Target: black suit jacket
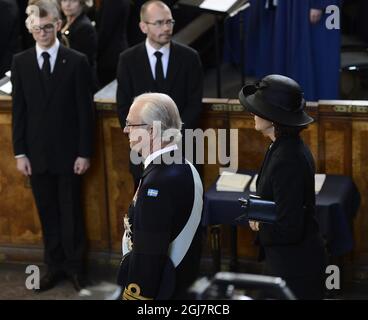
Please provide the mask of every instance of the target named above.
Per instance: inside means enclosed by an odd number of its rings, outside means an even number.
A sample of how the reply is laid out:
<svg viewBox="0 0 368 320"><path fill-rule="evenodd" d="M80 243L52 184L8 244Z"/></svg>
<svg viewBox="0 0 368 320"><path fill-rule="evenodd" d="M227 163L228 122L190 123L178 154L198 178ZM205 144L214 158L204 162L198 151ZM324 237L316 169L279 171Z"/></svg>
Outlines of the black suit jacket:
<svg viewBox="0 0 368 320"><path fill-rule="evenodd" d="M193 210L202 214L202 203L197 205L194 201L195 192L202 200L202 184L199 178L194 176L189 165L184 163L182 158L183 164L174 164L168 165L151 163L144 171L135 206L131 205L129 220L132 225L132 237L133 247L130 253L124 257L121 284L130 297L129 286L135 283L140 289L139 295L146 298L157 299L180 298L188 287L195 281L198 275L201 249L201 226L198 227L187 252L180 264L174 268L168 255L169 245L175 239L185 226Z"/></svg>
<svg viewBox="0 0 368 320"><path fill-rule="evenodd" d="M85 13L81 13L70 26L68 30L64 34L68 41L71 48L87 55L89 63L92 66L96 65L97 47L97 33L95 29L90 20Z"/></svg>
<svg viewBox="0 0 368 320"><path fill-rule="evenodd" d="M25 154L30 160L33 173L41 173L47 171L54 173L72 173L74 163L77 157L90 157L92 152L93 111L91 88L91 76L89 66L85 56L75 51L60 45L54 69L48 84L48 90L45 89L37 60L35 48L31 48L14 56L12 67L13 101L13 137L14 155Z"/></svg>
<svg viewBox="0 0 368 320"><path fill-rule="evenodd" d="M127 25L130 9L130 0L103 0L101 6L98 17L98 23L97 27L98 31L98 66L100 81L101 79L100 73L108 73L109 76L107 80L112 81L116 76L116 70L120 53L124 51L128 47L127 36Z"/></svg>
<svg viewBox="0 0 368 320"><path fill-rule="evenodd" d="M64 33L64 37L68 40L65 42L62 36L62 40L63 44L69 46L69 47L86 55L89 63L91 67L92 76L94 86L93 88L93 92L96 92L99 86L97 75L97 47L98 43L97 38L97 33L95 29L90 20L85 13L81 13L70 26L68 30Z"/></svg>
<svg viewBox="0 0 368 320"><path fill-rule="evenodd" d="M19 21L19 16L17 4L14 0L0 0L0 28L1 32L0 41L0 80L4 75L4 73L9 70L11 65L12 55L16 52L18 47Z"/></svg>
<svg viewBox="0 0 368 320"><path fill-rule="evenodd" d="M272 145L265 157L257 182L257 194L263 199L275 201L278 218L276 224L261 224L259 234L259 240L265 251L266 263L270 273L279 276L304 276L324 272L325 260L325 252L323 243L319 233L319 229L315 217L314 167L313 157L303 142L300 137L279 137Z"/></svg>
<svg viewBox="0 0 368 320"><path fill-rule="evenodd" d="M178 107L185 128L197 128L202 108L203 80L203 75L201 63L198 53L194 50L188 47L172 41L171 44L168 68L166 82L166 87L163 93L167 94L174 100ZM128 49L120 55L117 73L118 86L117 93L117 105L120 122L122 127L124 127L127 114L134 97L147 92L156 92L156 85L152 74L146 49L144 42Z"/></svg>

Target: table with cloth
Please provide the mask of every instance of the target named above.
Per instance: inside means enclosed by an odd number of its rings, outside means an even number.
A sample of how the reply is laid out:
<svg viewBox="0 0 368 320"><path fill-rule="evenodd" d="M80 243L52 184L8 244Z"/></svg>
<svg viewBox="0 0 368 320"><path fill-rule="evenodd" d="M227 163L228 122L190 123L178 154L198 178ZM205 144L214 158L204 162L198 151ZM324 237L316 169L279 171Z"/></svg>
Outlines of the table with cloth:
<svg viewBox="0 0 368 320"><path fill-rule="evenodd" d="M316 217L320 227L321 233L326 242L328 251L331 256L341 256L349 252L353 249L353 245L352 222L358 210L360 203L360 194L355 184L351 178L347 176L337 175L327 175L321 190L316 196ZM204 205L202 223L203 226L214 226L211 230L211 248L213 256L215 270L219 270L221 262L220 241L220 230L219 225L231 225L231 252L230 269L235 270L237 265L237 242L236 225L248 225L247 220L236 221L236 218L245 213L239 203L238 199L242 197L247 199L250 193L248 184L244 192L217 192L215 182L204 195ZM242 172L243 173L254 176L255 172Z"/></svg>

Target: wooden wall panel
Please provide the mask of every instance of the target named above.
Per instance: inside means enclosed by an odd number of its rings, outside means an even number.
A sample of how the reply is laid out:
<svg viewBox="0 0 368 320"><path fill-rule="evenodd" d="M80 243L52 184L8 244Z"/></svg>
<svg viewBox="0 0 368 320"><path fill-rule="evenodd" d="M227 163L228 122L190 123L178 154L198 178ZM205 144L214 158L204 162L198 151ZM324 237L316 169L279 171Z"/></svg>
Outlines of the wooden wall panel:
<svg viewBox="0 0 368 320"><path fill-rule="evenodd" d="M104 147L102 125L102 119L97 117L97 121L95 135L95 147L92 159L91 160L91 166L83 178L83 186L82 197L83 211L85 218L85 223L90 249L94 251L108 251L110 246L109 235L110 231L108 221L107 204L106 193L107 195L104 162Z"/></svg>
<svg viewBox="0 0 368 320"><path fill-rule="evenodd" d="M121 240L123 232L123 217L127 212L131 201L133 197L133 180L129 172L129 145L127 137L123 133L117 117L113 117L106 116L103 120L104 146L105 152L106 173L107 185L107 193L109 206L108 211L111 243L113 252L121 252Z"/></svg>
<svg viewBox="0 0 368 320"><path fill-rule="evenodd" d="M353 173L352 175L355 182L356 183L361 195L361 204L359 212L354 224L355 248L356 253L364 253L368 256L368 199L366 195L368 191L368 121L353 121L352 148L353 152L352 163Z"/></svg>
<svg viewBox="0 0 368 320"><path fill-rule="evenodd" d="M351 151L352 137L351 125L350 121L346 121L338 119L324 120L321 119L320 124L320 133L321 137L320 144L320 167L323 173L332 174L340 174L351 175L351 161L352 155Z"/></svg>
<svg viewBox="0 0 368 320"><path fill-rule="evenodd" d="M243 114L235 113L230 115L229 125L231 129L238 129L238 133L239 139L238 143L239 153L239 169L258 170L262 163L263 158L271 141L258 132L254 128L254 118L247 114L245 115Z"/></svg>
<svg viewBox="0 0 368 320"><path fill-rule="evenodd" d="M1 141L0 148L0 244L25 245L42 245L41 229L28 178L19 173L16 168L16 162L13 155L11 132L11 113L0 113L0 137Z"/></svg>
<svg viewBox="0 0 368 320"><path fill-rule="evenodd" d="M218 176L220 167L219 163L213 164L208 164L208 149L212 147L212 150L217 150L218 146L217 144L209 146L208 144L208 140L205 140L205 163L203 166L203 178L204 190L207 190L214 182ZM208 111L203 113L202 118L201 127L203 130L210 129L223 129L227 128L228 124L227 120L227 116L225 112L214 112Z"/></svg>
<svg viewBox="0 0 368 320"><path fill-rule="evenodd" d="M313 155L316 167L316 172L320 172L319 164L318 159L318 147L319 143L318 130L318 124L314 123L309 126L308 127L307 129L303 130L301 135L304 141L309 147Z"/></svg>
<svg viewBox="0 0 368 320"><path fill-rule="evenodd" d="M42 248L42 235L40 221L34 201L30 185L29 180L16 170L16 163L13 155L11 133L11 116L10 112L0 112L0 135L1 139L0 152L0 245L24 246L31 245L34 247ZM91 163L91 167L84 178L83 183L82 202L83 210L85 217L87 235L90 250L106 251L109 250L109 237L106 204L105 178L104 167L102 135L101 126L97 125L96 136L96 149Z"/></svg>
<svg viewBox="0 0 368 320"><path fill-rule="evenodd" d="M123 231L123 216L126 212L133 196L133 182L128 169L129 157L128 140L122 132L115 112L110 111L114 103L109 102L98 115L96 148L91 167L84 180L83 204L85 211L88 237L92 251L121 252L121 238ZM317 171L323 173L351 175L359 188L362 198L362 204L354 226L356 244L354 252L357 258L368 254L368 173L368 117L366 111L366 102L324 102L317 106L313 106L308 109L316 121L302 135L305 141L310 147L317 164ZM16 171L11 144L11 98L0 98L0 246L42 247L41 229L28 180ZM270 141L254 130L254 121L252 115L241 111L237 102L224 99L220 101L208 100L204 105L201 127L205 129L238 129L239 168L258 170ZM252 245L254 234L247 228L239 228L238 237L238 248L239 256L254 257L256 249ZM205 190L214 182L219 173L220 164L204 164L203 173ZM229 255L230 227L223 227L222 242L224 255ZM352 114L359 110L360 114Z"/></svg>
<svg viewBox="0 0 368 320"><path fill-rule="evenodd" d="M217 150L218 147L217 142L217 130L216 133L216 142L209 146L209 142L206 138L204 146L205 146L204 155L205 163L203 166L202 174L203 180L204 192L214 183L217 178L219 174L220 167L219 163L212 164L208 164L208 149ZM209 129L213 130L215 127L216 131L218 128L223 129L227 128L228 124L227 119L227 112L215 112L211 111L211 105L209 105L208 109L203 112L201 122L201 128L204 130ZM221 226L221 245L223 254L229 255L230 249L229 228L226 226ZM211 243L210 233L208 228L207 236L203 243L203 254L209 256L211 253L210 249Z"/></svg>

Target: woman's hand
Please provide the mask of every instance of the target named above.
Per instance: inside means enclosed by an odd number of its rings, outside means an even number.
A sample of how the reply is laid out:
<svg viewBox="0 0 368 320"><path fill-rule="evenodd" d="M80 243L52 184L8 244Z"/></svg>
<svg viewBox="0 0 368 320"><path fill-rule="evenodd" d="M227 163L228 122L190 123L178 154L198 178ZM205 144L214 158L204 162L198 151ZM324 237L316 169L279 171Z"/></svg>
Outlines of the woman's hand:
<svg viewBox="0 0 368 320"><path fill-rule="evenodd" d="M74 165L74 173L78 175L82 175L87 171L90 166L90 160L87 158L78 157L75 162Z"/></svg>
<svg viewBox="0 0 368 320"><path fill-rule="evenodd" d="M322 10L318 9L312 9L314 8L310 9L310 22L313 24L315 24L319 22L322 16Z"/></svg>
<svg viewBox="0 0 368 320"><path fill-rule="evenodd" d="M254 231L259 231L259 222L255 221L251 221L250 219L249 224L250 228Z"/></svg>

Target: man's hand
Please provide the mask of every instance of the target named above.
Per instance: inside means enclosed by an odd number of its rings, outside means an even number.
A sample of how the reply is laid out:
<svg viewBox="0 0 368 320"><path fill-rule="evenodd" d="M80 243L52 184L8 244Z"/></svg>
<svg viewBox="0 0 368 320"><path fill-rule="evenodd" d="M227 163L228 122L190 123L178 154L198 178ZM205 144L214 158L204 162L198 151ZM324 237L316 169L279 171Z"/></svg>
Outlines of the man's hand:
<svg viewBox="0 0 368 320"><path fill-rule="evenodd" d="M259 222L255 221L251 221L250 219L249 224L250 228L254 231L259 231Z"/></svg>
<svg viewBox="0 0 368 320"><path fill-rule="evenodd" d="M310 9L310 22L313 24L315 24L319 22L322 16L322 10L318 9L312 9L314 8Z"/></svg>
<svg viewBox="0 0 368 320"><path fill-rule="evenodd" d="M88 169L90 166L90 160L87 158L78 157L75 162L74 165L74 173L80 175L84 174Z"/></svg>
<svg viewBox="0 0 368 320"><path fill-rule="evenodd" d="M31 165L29 159L25 156L16 159L17 170L24 174L26 176L30 176L32 173Z"/></svg>

